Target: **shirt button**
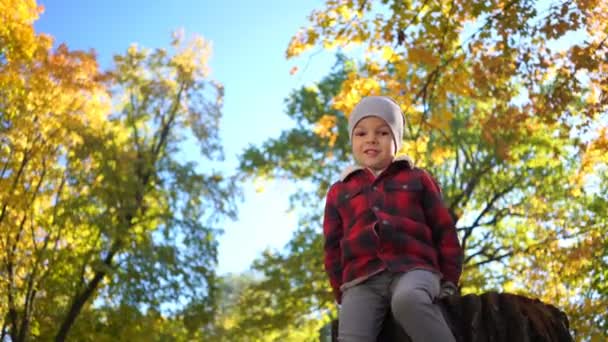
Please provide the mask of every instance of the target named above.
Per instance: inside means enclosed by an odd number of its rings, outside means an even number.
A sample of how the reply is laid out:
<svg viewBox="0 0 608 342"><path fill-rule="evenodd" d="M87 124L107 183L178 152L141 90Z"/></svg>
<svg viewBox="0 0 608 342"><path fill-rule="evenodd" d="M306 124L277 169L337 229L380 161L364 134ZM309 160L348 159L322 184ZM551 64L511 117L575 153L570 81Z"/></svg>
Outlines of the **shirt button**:
<svg viewBox="0 0 608 342"><path fill-rule="evenodd" d="M372 189L372 190L377 191L377 186L373 186Z"/></svg>
<svg viewBox="0 0 608 342"><path fill-rule="evenodd" d="M372 210L374 211L378 211L379 209L379 207L377 206L373 206Z"/></svg>
<svg viewBox="0 0 608 342"><path fill-rule="evenodd" d="M388 222L390 221L384 220L381 222L385 225L388 225L390 223Z"/></svg>

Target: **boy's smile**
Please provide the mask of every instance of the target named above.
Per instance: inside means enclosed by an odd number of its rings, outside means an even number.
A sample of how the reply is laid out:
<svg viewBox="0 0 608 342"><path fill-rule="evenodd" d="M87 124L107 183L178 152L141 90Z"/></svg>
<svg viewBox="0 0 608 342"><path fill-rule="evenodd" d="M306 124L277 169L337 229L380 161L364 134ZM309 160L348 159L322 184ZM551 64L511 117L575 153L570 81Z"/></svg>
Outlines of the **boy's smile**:
<svg viewBox="0 0 608 342"><path fill-rule="evenodd" d="M356 125L353 131L352 142L353 153L359 164L370 169L375 173L378 173L385 169L393 161L396 151L394 139L390 128L383 119L376 116L368 116L359 121Z"/></svg>

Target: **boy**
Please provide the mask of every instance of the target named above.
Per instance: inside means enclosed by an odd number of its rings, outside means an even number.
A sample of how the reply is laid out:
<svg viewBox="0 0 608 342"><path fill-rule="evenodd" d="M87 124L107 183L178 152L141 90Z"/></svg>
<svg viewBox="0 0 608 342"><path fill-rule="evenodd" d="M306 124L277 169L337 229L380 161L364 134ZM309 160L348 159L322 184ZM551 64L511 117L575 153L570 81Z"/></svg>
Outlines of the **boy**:
<svg viewBox="0 0 608 342"><path fill-rule="evenodd" d="M353 154L358 164L343 171L340 181L332 185L327 194L323 228L325 241L325 266L337 301L340 305L338 336L339 341L375 341L387 312L391 310L396 320L415 342L455 341L434 299L455 293L461 272L462 252L452 218L443 204L438 184L425 171L413 167L411 160L406 157L394 157L401 146L404 120L398 105L390 97L372 96L362 99L350 115L348 125Z"/></svg>

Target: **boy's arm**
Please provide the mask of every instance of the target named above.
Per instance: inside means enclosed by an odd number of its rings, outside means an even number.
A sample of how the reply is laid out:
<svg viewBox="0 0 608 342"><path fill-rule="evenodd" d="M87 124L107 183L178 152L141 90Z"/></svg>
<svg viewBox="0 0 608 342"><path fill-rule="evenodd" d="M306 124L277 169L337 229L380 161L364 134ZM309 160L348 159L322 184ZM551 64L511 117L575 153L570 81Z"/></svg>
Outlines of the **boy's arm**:
<svg viewBox="0 0 608 342"><path fill-rule="evenodd" d="M422 182L424 186L424 196L423 203L426 218L431 227L435 245L438 251L440 271L444 276L443 281L448 281L457 286L462 270L462 266L463 252L458 239L455 224L446 206L444 205L440 188L433 178L427 173L423 171Z"/></svg>
<svg viewBox="0 0 608 342"><path fill-rule="evenodd" d="M331 187L327 195L323 221L324 245L324 263L325 269L329 277L330 283L333 290L336 301L341 304L341 293L340 288L342 280L341 248L340 243L343 234L342 227L342 223L336 205L335 188Z"/></svg>

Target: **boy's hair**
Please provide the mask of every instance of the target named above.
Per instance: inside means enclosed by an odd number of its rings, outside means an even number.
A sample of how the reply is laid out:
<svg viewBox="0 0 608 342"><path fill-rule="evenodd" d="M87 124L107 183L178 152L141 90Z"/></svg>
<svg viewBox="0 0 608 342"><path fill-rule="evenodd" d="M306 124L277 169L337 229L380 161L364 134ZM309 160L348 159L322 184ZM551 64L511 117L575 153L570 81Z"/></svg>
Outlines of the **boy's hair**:
<svg viewBox="0 0 608 342"><path fill-rule="evenodd" d="M396 152L400 150L402 144L402 140L404 125L404 117L397 103L391 98L384 96L369 96L363 98L355 107L350 115L348 123L349 133L349 137L352 142L352 137L353 131L358 122L364 118L370 116L376 116L384 120L389 127L392 133L395 146Z"/></svg>

